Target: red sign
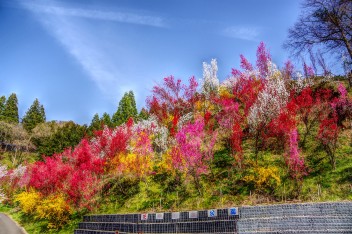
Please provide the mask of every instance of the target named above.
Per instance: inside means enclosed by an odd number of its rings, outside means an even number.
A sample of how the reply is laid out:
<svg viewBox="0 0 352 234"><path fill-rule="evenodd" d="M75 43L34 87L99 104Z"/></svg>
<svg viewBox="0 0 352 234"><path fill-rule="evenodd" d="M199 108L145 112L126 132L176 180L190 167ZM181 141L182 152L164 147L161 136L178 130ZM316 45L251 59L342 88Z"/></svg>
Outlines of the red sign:
<svg viewBox="0 0 352 234"><path fill-rule="evenodd" d="M144 213L142 214L141 215L141 220L148 220L148 213Z"/></svg>

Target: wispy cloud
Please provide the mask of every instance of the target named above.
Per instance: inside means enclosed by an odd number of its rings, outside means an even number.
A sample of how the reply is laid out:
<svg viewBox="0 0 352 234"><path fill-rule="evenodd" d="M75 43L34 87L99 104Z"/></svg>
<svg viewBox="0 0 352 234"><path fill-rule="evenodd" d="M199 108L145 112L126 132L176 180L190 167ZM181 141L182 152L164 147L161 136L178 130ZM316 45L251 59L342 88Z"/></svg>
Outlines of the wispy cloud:
<svg viewBox="0 0 352 234"><path fill-rule="evenodd" d="M143 25L157 27L165 27L166 25L164 19L156 16L142 15L128 12L114 11L90 10L92 9L76 8L64 7L55 5L47 4L40 4L36 2L28 1L24 1L20 3L31 11L39 13L43 13L51 15L78 17L100 20L113 21L123 23L127 23Z"/></svg>
<svg viewBox="0 0 352 234"><path fill-rule="evenodd" d="M255 27L249 27L237 26L234 26L226 28L221 33L225 36L243 40L254 41L258 41L258 37L260 33L260 29Z"/></svg>
<svg viewBox="0 0 352 234"><path fill-rule="evenodd" d="M141 16L124 13L111 13L79 9L70 9L65 7L61 7L56 6L54 1L50 1L50 6L37 5L32 2L27 2L20 1L23 7L31 12L36 19L41 23L49 34L50 34L62 45L66 52L70 54L97 85L104 95L112 101L116 103L116 95L122 96L123 93L130 90L138 91L139 87L135 87L131 85L131 81L126 79L126 76L122 70L124 63L123 59L116 61L118 53L124 53L125 47L113 44L113 47L104 45L103 35L99 35L87 24L71 16L115 21L161 27L163 24L161 19L153 17Z"/></svg>

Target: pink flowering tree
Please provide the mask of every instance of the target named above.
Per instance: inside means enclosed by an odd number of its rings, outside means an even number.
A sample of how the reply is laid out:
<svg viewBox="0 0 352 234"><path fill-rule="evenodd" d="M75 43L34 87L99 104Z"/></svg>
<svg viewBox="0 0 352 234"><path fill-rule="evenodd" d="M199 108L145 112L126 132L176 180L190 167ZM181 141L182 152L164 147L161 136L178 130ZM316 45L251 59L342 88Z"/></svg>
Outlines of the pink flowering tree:
<svg viewBox="0 0 352 234"><path fill-rule="evenodd" d="M240 104L232 98L220 97L217 101L218 106L220 107L220 111L216 114L216 118L219 126L218 129L218 136L219 140L224 140L227 148L229 147L238 167L241 168L242 164L243 157L242 144L243 132L242 125L244 125L244 119L240 111Z"/></svg>
<svg viewBox="0 0 352 234"><path fill-rule="evenodd" d="M257 60L256 64L259 72L259 77L262 79L266 79L269 74L269 69L270 69L269 65L271 61L271 56L269 52L264 43L265 42L260 42L260 43L257 49Z"/></svg>
<svg viewBox="0 0 352 234"><path fill-rule="evenodd" d="M178 170L192 176L194 180L195 186L199 193L201 193L200 175L208 173L209 169L209 164L213 157L213 149L215 144L216 132L212 135L208 142L203 142L206 137L204 129L204 119L196 119L195 123L189 123L183 126L177 133L175 137L176 141L176 145L172 149L171 155L173 167Z"/></svg>
<svg viewBox="0 0 352 234"><path fill-rule="evenodd" d="M307 172L303 157L301 156L300 151L298 147L298 133L297 129L293 129L289 134L289 151L286 157L286 162L288 166L289 170L291 176L298 181L301 181L304 175L307 175Z"/></svg>

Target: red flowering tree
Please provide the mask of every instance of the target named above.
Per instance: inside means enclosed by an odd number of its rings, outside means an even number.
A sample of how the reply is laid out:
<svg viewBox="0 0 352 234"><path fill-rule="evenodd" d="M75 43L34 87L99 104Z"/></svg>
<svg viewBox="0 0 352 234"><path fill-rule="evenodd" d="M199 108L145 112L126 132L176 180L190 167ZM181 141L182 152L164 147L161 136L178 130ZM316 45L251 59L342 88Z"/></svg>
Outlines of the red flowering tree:
<svg viewBox="0 0 352 234"><path fill-rule="evenodd" d="M337 168L336 167L336 161L335 154L337 147L337 143L339 132L339 128L337 124L337 118L336 114L333 114L332 117L329 117L321 121L319 128L318 138L320 141L323 147L329 158L330 163L333 169Z"/></svg>
<svg viewBox="0 0 352 234"><path fill-rule="evenodd" d="M131 134L131 128L132 124L128 124L132 119L131 117L126 125L122 125L122 126L111 129L105 126L102 131L95 131L95 136L92 140L91 145L92 143L92 149L94 154L98 155L102 158L105 158L109 163L113 158L121 153L126 151Z"/></svg>
<svg viewBox="0 0 352 234"><path fill-rule="evenodd" d="M28 185L34 188L45 196L62 192L67 195L68 200L77 208L86 208L91 209L91 204L95 202L93 198L97 193L101 186L101 176L104 172L105 159L99 157L99 155L93 153L92 147L89 141L84 138L74 150L68 149L61 154L57 154L51 157L45 157L43 162L35 162L27 173L29 173L30 177Z"/></svg>
<svg viewBox="0 0 352 234"><path fill-rule="evenodd" d="M180 79L176 79L172 76L164 78L164 82L163 85L157 85L153 87L153 95L147 98L147 105L149 109L150 114L157 116L158 120L169 128L171 135L177 132L177 124L180 117L192 111L194 106L195 99L195 95L198 84L193 76L189 80L189 85L183 85Z"/></svg>
<svg viewBox="0 0 352 234"><path fill-rule="evenodd" d="M70 155L70 149L66 149L62 154L56 154L50 157L45 157L43 162L39 161L35 163L31 166L27 172L30 176L29 184L28 185L34 188L39 191L45 196L64 190L65 184L69 174L73 172L73 167L68 163L64 163L64 161L68 162L69 158L62 155Z"/></svg>
<svg viewBox="0 0 352 234"><path fill-rule="evenodd" d="M332 93L330 89L318 88L313 93L312 87L307 87L302 90L294 99L293 97L291 101L297 108L297 113L301 123L304 125L302 136L302 147L305 147L306 140L311 131L316 124L321 120L325 118L331 112L331 108L329 103L332 97Z"/></svg>

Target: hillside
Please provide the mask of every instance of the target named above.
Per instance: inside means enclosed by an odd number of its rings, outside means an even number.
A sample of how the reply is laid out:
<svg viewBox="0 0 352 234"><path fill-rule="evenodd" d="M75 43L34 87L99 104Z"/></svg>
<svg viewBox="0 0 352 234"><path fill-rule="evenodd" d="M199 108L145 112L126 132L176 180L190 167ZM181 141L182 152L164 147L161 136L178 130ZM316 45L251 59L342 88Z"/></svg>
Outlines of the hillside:
<svg viewBox="0 0 352 234"><path fill-rule="evenodd" d="M121 103L121 116L125 115L123 123L113 127L104 124L90 135L86 135L75 147L37 158L36 154L27 157L32 159L12 168L5 156L0 166L0 192L3 204L0 209L13 215L30 233L59 232L71 232L84 214L115 213L197 210L211 208L225 208L234 206L296 202L341 201L352 201L352 106L351 91L346 81L327 76L317 76L305 63L304 76L297 73L290 61L280 70L273 62L263 42L258 46L256 67L241 55L241 69L233 69L231 75L221 83L217 77L217 60L203 66L204 77L200 85L193 76L186 84L172 76L164 78L163 84L154 87L151 95L146 101L148 106L143 115L127 115L129 107L133 106L132 97Z"/></svg>

